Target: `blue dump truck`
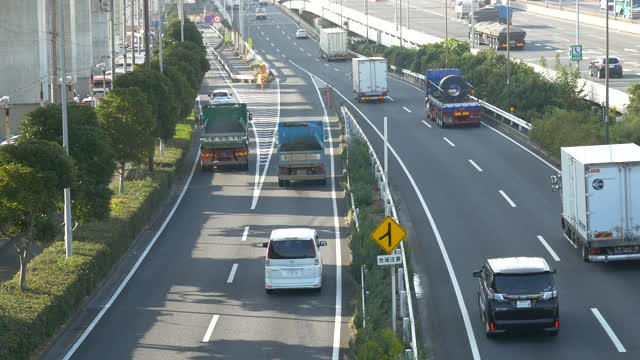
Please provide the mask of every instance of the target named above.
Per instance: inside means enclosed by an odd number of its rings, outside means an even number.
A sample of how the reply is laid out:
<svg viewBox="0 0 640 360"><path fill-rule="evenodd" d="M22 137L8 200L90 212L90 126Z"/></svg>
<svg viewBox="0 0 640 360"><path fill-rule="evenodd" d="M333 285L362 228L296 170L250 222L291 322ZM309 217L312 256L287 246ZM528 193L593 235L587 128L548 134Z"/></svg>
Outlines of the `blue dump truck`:
<svg viewBox="0 0 640 360"><path fill-rule="evenodd" d="M297 122L285 122L279 124L277 133L278 139L278 183L279 187L285 187L289 186L291 181L318 180L322 185L326 185L324 133L324 123L321 121L301 121Z"/></svg>
<svg viewBox="0 0 640 360"><path fill-rule="evenodd" d="M425 105L425 118L437 122L442 128L454 125L462 125L467 124L476 126L480 126L481 110L480 103L469 95L473 92L473 87L462 77L460 69L432 69L426 71L425 77L426 81Z"/></svg>

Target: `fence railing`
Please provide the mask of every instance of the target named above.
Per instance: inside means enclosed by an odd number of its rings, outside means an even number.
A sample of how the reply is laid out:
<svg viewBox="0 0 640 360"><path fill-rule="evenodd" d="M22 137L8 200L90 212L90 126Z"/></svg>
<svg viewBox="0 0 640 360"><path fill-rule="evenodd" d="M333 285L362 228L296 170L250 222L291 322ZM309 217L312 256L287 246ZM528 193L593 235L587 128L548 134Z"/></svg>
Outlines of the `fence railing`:
<svg viewBox="0 0 640 360"><path fill-rule="evenodd" d="M345 106L341 106L340 111L344 120L345 126L345 136L348 146L354 137L361 139L367 144L369 150L369 154L380 192L381 198L385 204L385 209L389 209L390 215L399 223L400 223L394 201L389 189L382 165L379 160L373 147L354 116L349 111ZM415 319L409 279L411 275L408 270L404 243L400 242L400 249L402 256L402 267L404 270L403 283L404 281L404 289L407 293L406 300L408 309L410 334L410 342L412 359L418 359ZM399 305L402 309L403 304Z"/></svg>

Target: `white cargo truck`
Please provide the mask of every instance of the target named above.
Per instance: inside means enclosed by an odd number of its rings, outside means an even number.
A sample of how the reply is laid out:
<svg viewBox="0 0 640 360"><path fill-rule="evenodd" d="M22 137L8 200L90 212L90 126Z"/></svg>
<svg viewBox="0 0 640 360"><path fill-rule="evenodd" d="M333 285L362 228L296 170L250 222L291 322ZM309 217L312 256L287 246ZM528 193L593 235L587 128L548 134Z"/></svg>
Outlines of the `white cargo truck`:
<svg viewBox="0 0 640 360"><path fill-rule="evenodd" d="M387 72L387 59L380 57L361 58L352 58L352 73L353 93L354 97L358 102L375 100L380 101L384 101L388 93Z"/></svg>
<svg viewBox="0 0 640 360"><path fill-rule="evenodd" d="M584 260L588 262L604 262L640 259L640 146L633 144L603 145L571 147L561 147L561 174L552 176L552 187L554 191L562 190L562 208L561 223L564 237L580 250Z"/></svg>
<svg viewBox="0 0 640 360"><path fill-rule="evenodd" d="M335 60L342 60L348 58L347 45L347 32L338 28L322 28L319 34L320 54L321 58L328 60L326 61Z"/></svg>

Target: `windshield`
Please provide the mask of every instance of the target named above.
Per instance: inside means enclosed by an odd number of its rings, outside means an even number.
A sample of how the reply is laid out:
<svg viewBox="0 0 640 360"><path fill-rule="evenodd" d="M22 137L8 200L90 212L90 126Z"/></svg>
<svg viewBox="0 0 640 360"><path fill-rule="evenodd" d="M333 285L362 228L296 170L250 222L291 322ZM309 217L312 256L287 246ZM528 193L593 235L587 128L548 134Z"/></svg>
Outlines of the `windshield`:
<svg viewBox="0 0 640 360"><path fill-rule="evenodd" d="M552 291L554 288L554 280L552 274L548 273L536 273L532 274L497 274L494 279L494 287L496 292L502 294L515 294L519 295L524 294L537 294L543 292Z"/></svg>
<svg viewBox="0 0 640 360"><path fill-rule="evenodd" d="M316 252L313 241L310 239L306 240L298 239L293 239L291 240L285 240L271 241L268 253L268 258L273 259L294 259L315 258Z"/></svg>

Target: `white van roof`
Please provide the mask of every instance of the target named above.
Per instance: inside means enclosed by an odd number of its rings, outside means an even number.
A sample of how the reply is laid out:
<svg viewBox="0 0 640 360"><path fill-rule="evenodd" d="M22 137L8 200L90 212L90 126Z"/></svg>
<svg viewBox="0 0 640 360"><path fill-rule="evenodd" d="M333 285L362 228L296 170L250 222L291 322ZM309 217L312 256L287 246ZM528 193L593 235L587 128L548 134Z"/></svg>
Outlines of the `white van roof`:
<svg viewBox="0 0 640 360"><path fill-rule="evenodd" d="M314 229L306 228L290 228L288 229L276 229L272 231L270 238L272 241L276 241L292 239L314 239L316 232Z"/></svg>

